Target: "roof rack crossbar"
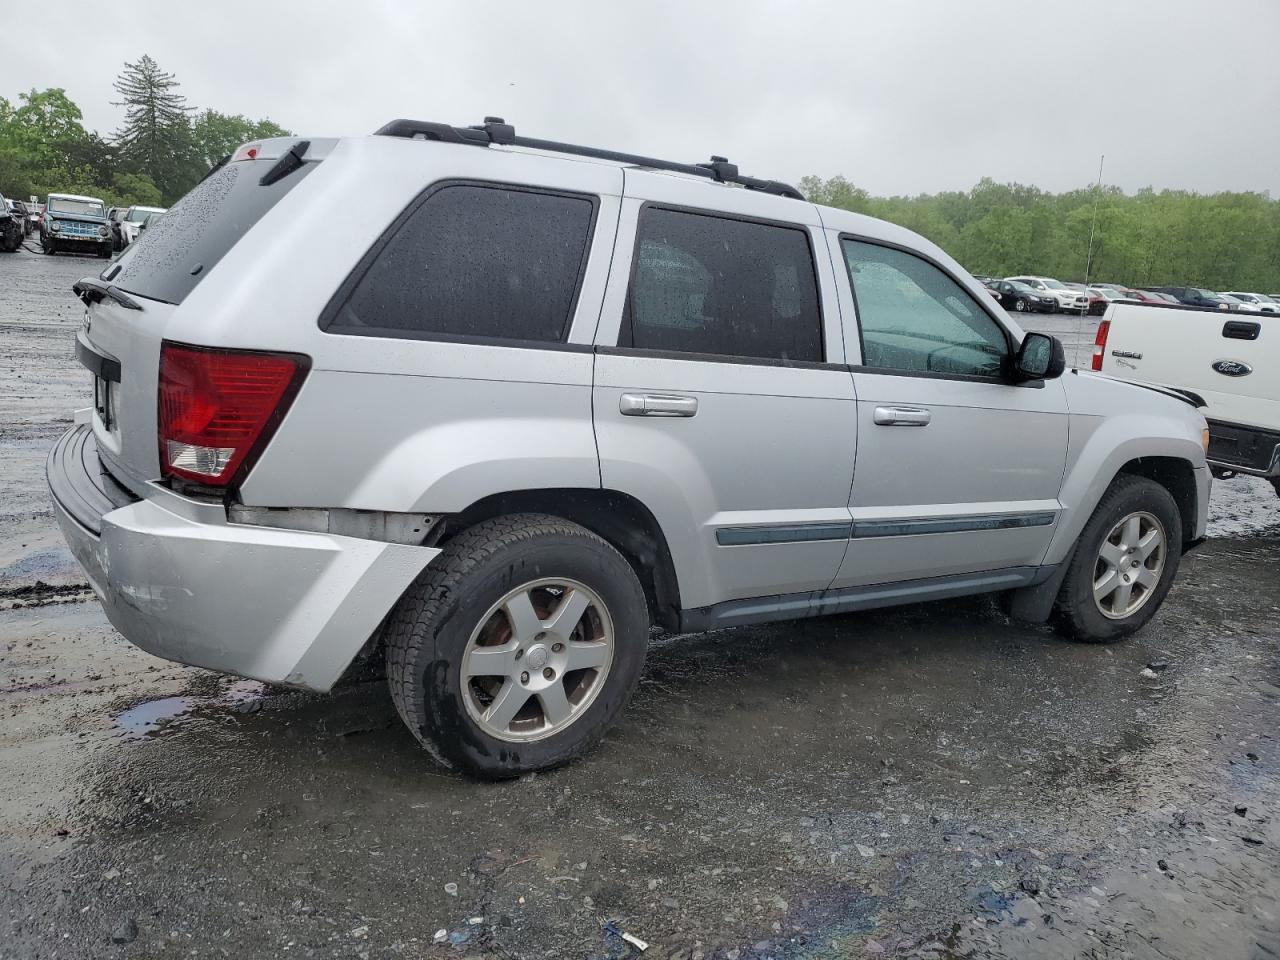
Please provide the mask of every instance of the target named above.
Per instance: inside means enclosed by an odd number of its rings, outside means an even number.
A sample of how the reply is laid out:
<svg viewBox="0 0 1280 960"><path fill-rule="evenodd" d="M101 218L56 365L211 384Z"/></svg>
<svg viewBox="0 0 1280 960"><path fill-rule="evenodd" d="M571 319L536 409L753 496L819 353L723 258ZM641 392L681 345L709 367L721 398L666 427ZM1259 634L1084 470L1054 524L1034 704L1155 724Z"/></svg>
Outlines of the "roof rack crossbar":
<svg viewBox="0 0 1280 960"><path fill-rule="evenodd" d="M802 200L803 196L794 186L778 181L760 179L739 174L737 165L729 163L725 158L713 156L708 163L688 164L598 148L527 137L517 136L513 126L496 117L486 117L483 125L456 127L442 123L401 119L391 121L375 131L375 135L431 140L486 147L491 144L510 145L545 151L612 161L638 167L676 172L705 178L724 183L734 183L750 190Z"/></svg>

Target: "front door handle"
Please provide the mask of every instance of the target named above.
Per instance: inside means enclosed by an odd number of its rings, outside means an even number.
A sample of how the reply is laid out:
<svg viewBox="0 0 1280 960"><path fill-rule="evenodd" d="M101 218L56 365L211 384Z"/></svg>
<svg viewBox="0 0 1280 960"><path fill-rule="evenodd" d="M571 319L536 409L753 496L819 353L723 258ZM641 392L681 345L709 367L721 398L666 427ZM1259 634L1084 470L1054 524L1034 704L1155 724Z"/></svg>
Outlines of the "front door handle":
<svg viewBox="0 0 1280 960"><path fill-rule="evenodd" d="M692 417L696 415L698 404L696 397L654 394L637 394L625 393L620 396L619 409L623 416L670 417Z"/></svg>
<svg viewBox="0 0 1280 960"><path fill-rule="evenodd" d="M874 423L878 425L895 426L927 426L931 420L931 413L928 409L913 407L879 406L874 409Z"/></svg>

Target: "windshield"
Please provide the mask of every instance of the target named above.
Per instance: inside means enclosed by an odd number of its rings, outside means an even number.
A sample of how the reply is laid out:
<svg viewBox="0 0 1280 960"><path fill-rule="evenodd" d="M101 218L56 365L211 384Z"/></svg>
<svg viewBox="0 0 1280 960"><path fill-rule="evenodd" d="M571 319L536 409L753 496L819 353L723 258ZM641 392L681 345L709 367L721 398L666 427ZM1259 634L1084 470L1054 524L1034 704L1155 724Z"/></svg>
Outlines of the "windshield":
<svg viewBox="0 0 1280 960"><path fill-rule="evenodd" d="M1221 299L1215 292L1200 288L1193 288L1193 292L1204 298L1216 301L1220 301Z"/></svg>
<svg viewBox="0 0 1280 960"><path fill-rule="evenodd" d="M1015 292L1022 293L1033 294L1037 292L1026 284L1018 281L1008 281L1009 285Z"/></svg>
<svg viewBox="0 0 1280 960"><path fill-rule="evenodd" d="M1047 288L1054 289L1064 290L1068 288L1062 283L1056 280L1050 279L1042 281Z"/></svg>
<svg viewBox="0 0 1280 960"><path fill-rule="evenodd" d="M106 216L103 204L99 201L84 200L50 197L48 207L51 212L91 216L101 218Z"/></svg>
<svg viewBox="0 0 1280 960"><path fill-rule="evenodd" d="M129 222L140 223L147 221L152 216L165 211L156 208L130 207L125 217Z"/></svg>

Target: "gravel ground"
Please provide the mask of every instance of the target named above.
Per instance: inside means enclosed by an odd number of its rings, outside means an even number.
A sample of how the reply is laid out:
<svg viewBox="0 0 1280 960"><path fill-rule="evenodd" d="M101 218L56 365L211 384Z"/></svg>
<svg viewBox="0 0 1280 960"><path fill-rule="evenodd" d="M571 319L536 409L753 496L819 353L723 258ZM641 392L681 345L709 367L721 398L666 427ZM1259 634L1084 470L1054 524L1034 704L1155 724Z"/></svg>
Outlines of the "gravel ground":
<svg viewBox="0 0 1280 960"><path fill-rule="evenodd" d="M22 253L0 257L0 471L7 495L0 507L0 916L0 957L625 957L638 955L621 931L651 943L645 958L937 957L1262 958L1280 955L1280 746L1275 739L1280 712L1280 502L1268 486L1246 478L1215 484L1210 541L1188 557L1163 612L1135 638L1112 648L1067 644L1045 629L1009 623L986 598L654 641L642 685L624 722L593 755L564 770L499 785L473 783L435 769L399 723L381 682L358 683L327 697L284 693L155 660L120 639L91 600L53 525L42 481L44 453L89 395L70 353L79 312L68 286L98 261ZM1029 324L1087 345L1095 322L1036 317Z"/></svg>

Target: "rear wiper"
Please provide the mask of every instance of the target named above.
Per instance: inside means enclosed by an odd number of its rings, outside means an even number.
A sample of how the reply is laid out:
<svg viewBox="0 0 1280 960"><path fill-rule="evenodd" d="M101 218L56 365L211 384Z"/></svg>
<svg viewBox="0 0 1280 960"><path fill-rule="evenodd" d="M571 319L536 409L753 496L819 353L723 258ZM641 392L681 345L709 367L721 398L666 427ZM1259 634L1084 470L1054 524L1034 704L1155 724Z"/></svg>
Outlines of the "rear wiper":
<svg viewBox="0 0 1280 960"><path fill-rule="evenodd" d="M303 157L310 146L310 140L302 140L291 146L260 179L259 183L262 187L272 185L300 168L304 162Z"/></svg>
<svg viewBox="0 0 1280 960"><path fill-rule="evenodd" d="M126 309L142 311L143 307L134 299L114 285L105 284L95 278L85 278L76 282L73 286L73 292L87 305L97 302L107 297L111 299Z"/></svg>

